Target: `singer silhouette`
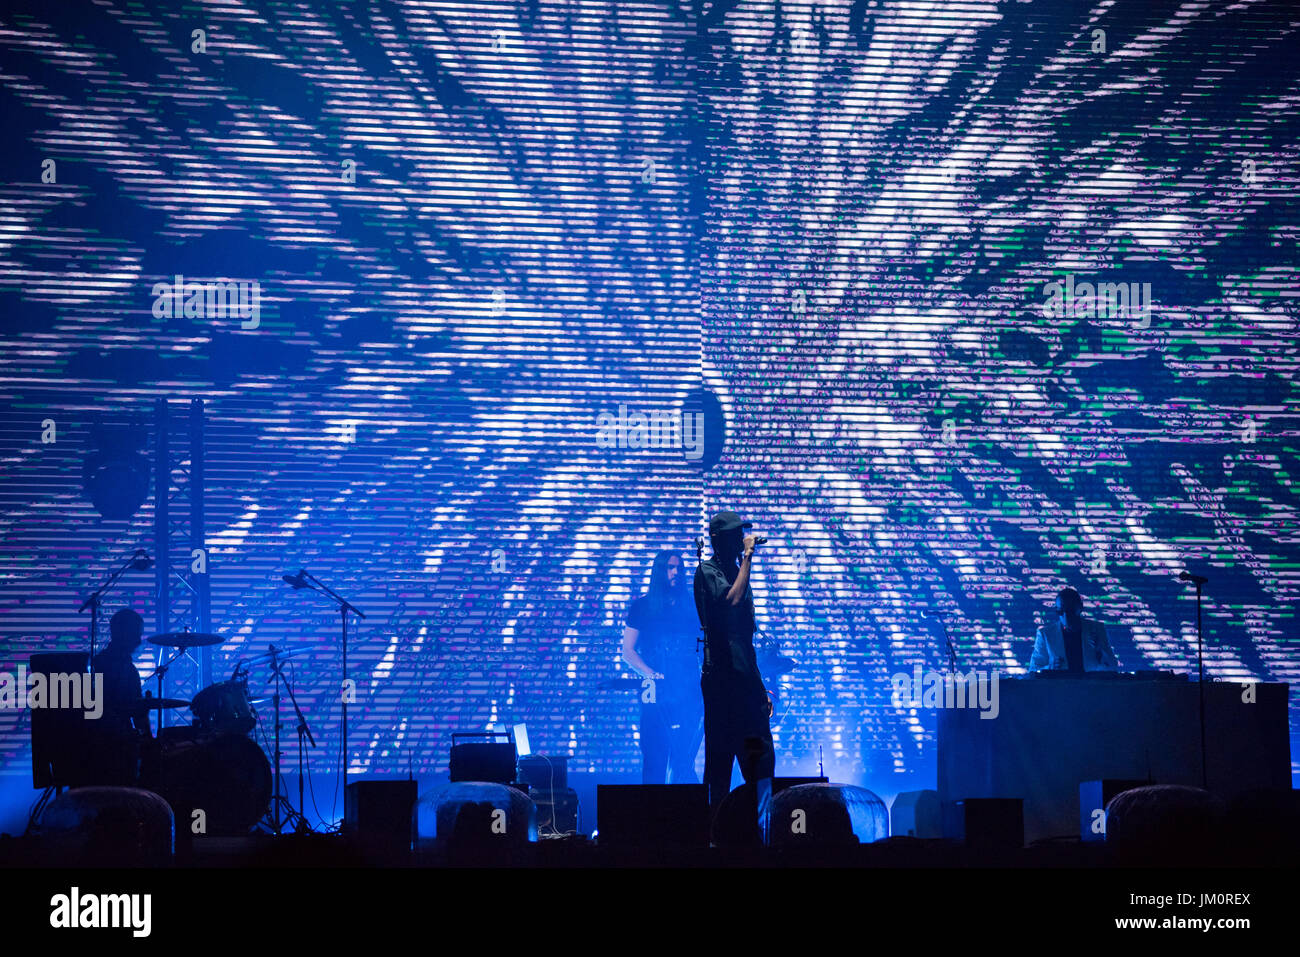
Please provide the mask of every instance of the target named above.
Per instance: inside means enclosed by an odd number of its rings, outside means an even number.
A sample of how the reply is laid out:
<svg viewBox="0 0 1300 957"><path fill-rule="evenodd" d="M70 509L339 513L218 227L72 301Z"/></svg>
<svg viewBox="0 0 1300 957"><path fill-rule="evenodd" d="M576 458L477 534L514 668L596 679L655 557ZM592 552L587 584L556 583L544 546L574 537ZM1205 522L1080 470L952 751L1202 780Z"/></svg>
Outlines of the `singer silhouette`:
<svg viewBox="0 0 1300 957"><path fill-rule="evenodd" d="M706 637L701 683L704 704L705 762L704 774L711 811L714 816L729 791L733 762L738 759L744 780L754 784L758 795L758 827L764 844L769 836L772 777L775 760L770 724L771 702L759 670L753 642L755 627L753 596L748 580L759 536L744 534L749 525L736 512L722 511L711 517L709 528L713 557L697 566L694 582L695 606Z"/></svg>

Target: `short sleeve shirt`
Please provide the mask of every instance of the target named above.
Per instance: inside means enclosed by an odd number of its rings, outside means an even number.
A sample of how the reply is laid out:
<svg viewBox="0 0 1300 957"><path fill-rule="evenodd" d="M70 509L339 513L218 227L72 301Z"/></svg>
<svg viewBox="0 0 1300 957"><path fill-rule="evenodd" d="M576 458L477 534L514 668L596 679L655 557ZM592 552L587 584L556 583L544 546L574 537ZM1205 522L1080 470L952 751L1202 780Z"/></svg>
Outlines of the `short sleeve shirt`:
<svg viewBox="0 0 1300 957"><path fill-rule="evenodd" d="M697 566L694 584L695 599L698 613L706 633L705 674L713 674L729 672L747 675L757 675L758 671L753 643L755 625L752 589L747 585L744 598L735 606L725 598L732 584L721 564L714 558Z"/></svg>
<svg viewBox="0 0 1300 957"><path fill-rule="evenodd" d="M699 625L689 597L683 589L675 600L656 605L647 594L636 599L630 604L626 620L627 626L637 631L636 651L647 665L664 676L665 686L660 689L661 702L670 704L684 698L698 697L700 669L697 659Z"/></svg>

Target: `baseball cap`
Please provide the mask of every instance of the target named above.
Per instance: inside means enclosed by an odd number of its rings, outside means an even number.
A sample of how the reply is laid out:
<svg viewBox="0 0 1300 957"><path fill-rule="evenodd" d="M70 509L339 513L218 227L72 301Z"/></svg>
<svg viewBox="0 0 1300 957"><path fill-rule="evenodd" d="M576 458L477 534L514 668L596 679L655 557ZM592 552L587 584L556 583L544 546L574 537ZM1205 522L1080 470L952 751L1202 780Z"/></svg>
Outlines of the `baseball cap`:
<svg viewBox="0 0 1300 957"><path fill-rule="evenodd" d="M753 523L742 519L740 515L732 511L720 511L712 516L709 523L709 534L713 536L743 528L751 527Z"/></svg>

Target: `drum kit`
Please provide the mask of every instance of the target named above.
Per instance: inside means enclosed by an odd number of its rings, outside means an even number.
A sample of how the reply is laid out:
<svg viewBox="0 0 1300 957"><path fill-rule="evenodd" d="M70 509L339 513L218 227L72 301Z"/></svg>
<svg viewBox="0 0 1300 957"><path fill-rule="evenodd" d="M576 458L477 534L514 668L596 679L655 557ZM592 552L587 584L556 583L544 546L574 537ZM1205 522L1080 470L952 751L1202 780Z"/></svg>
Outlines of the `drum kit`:
<svg viewBox="0 0 1300 957"><path fill-rule="evenodd" d="M229 679L205 687L189 701L164 696L164 677L172 664L192 649L223 644L221 635L184 631L155 634L146 640L154 646L176 650L154 670L158 693L143 696L140 709L159 712L159 734L141 756L139 783L168 799L176 816L178 833L198 833L198 812L202 812L205 833L245 833L262 820L278 835L288 823L299 831L312 829L304 814L305 748L317 744L296 698L285 664L293 656L270 646L268 652L241 661ZM146 550L139 548L122 560L80 606L79 612L90 611L88 663L95 661L102 606L105 597L127 571L146 571L155 565ZM347 676L348 617L366 618L363 612L305 568L281 577L295 592L308 591L332 603L339 611L341 671ZM254 705L268 701L249 697L250 667L268 667L275 684L273 695L274 772L265 752L252 735L260 723ZM298 755L298 805L295 809L283 792L280 739L282 694L291 703L297 719ZM194 718L189 726L164 727L166 711L188 707ZM348 740L348 698L341 698L341 739L345 753ZM347 791L348 761L340 760L343 790Z"/></svg>
<svg viewBox="0 0 1300 957"><path fill-rule="evenodd" d="M288 822L299 830L310 829L303 812L304 737L315 746L283 666L291 656L271 646L269 652L240 661L229 678L201 689L190 701L162 696L162 681L170 664L189 649L223 644L222 636L185 631L153 635L146 639L150 645L177 649L175 654L155 671L160 694L143 696L142 709L161 712L188 707L193 717L191 724L159 728L154 759L142 761L140 785L163 796L174 809L178 833L194 829L205 834L244 834L264 818L273 832L279 834ZM280 719L281 685L285 688L298 716L299 742L299 807L295 810L282 792L280 765ZM254 706L271 702L274 725L274 767L252 735L261 721ZM253 698L248 690L251 667L269 667L277 686L270 697Z"/></svg>

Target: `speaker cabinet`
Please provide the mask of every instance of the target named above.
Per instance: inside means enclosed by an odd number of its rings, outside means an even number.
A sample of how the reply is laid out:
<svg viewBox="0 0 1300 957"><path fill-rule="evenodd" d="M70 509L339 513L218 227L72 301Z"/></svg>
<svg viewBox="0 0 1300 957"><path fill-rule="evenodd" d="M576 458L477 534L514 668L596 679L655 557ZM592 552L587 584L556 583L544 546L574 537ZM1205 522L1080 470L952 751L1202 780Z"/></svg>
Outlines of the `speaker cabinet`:
<svg viewBox="0 0 1300 957"><path fill-rule="evenodd" d="M948 804L945 808L945 836L963 843L969 847L984 849L1018 849L1024 846L1023 798L971 798Z"/></svg>
<svg viewBox="0 0 1300 957"><path fill-rule="evenodd" d="M530 788L529 795L537 808L537 826L539 837L554 833L569 834L578 831L578 799L576 791L567 788L553 791Z"/></svg>
<svg viewBox="0 0 1300 957"><path fill-rule="evenodd" d="M640 847L659 846L684 846L707 847L709 839L709 810L706 787L701 784L689 785L598 785L597 791L598 840L601 845Z"/></svg>
<svg viewBox="0 0 1300 957"><path fill-rule="evenodd" d="M364 846L386 852L409 850L416 836L416 822L417 782L409 780L363 780L348 784L345 795L345 829L360 839Z"/></svg>
<svg viewBox="0 0 1300 957"><path fill-rule="evenodd" d="M541 755L533 755L518 759L518 780L532 788L542 791L562 791L567 789L567 756L552 757Z"/></svg>
<svg viewBox="0 0 1300 957"><path fill-rule="evenodd" d="M31 708L30 722L33 786L41 789L54 786L75 786L94 783L97 722L85 719L83 711L65 708ZM28 665L29 675L39 673L48 676L54 674L68 675L86 673L88 655L83 652L33 654Z"/></svg>
<svg viewBox="0 0 1300 957"><path fill-rule="evenodd" d="M906 836L924 839L943 838L942 814L938 792L933 790L899 792L891 806L891 824L890 833L895 836Z"/></svg>

